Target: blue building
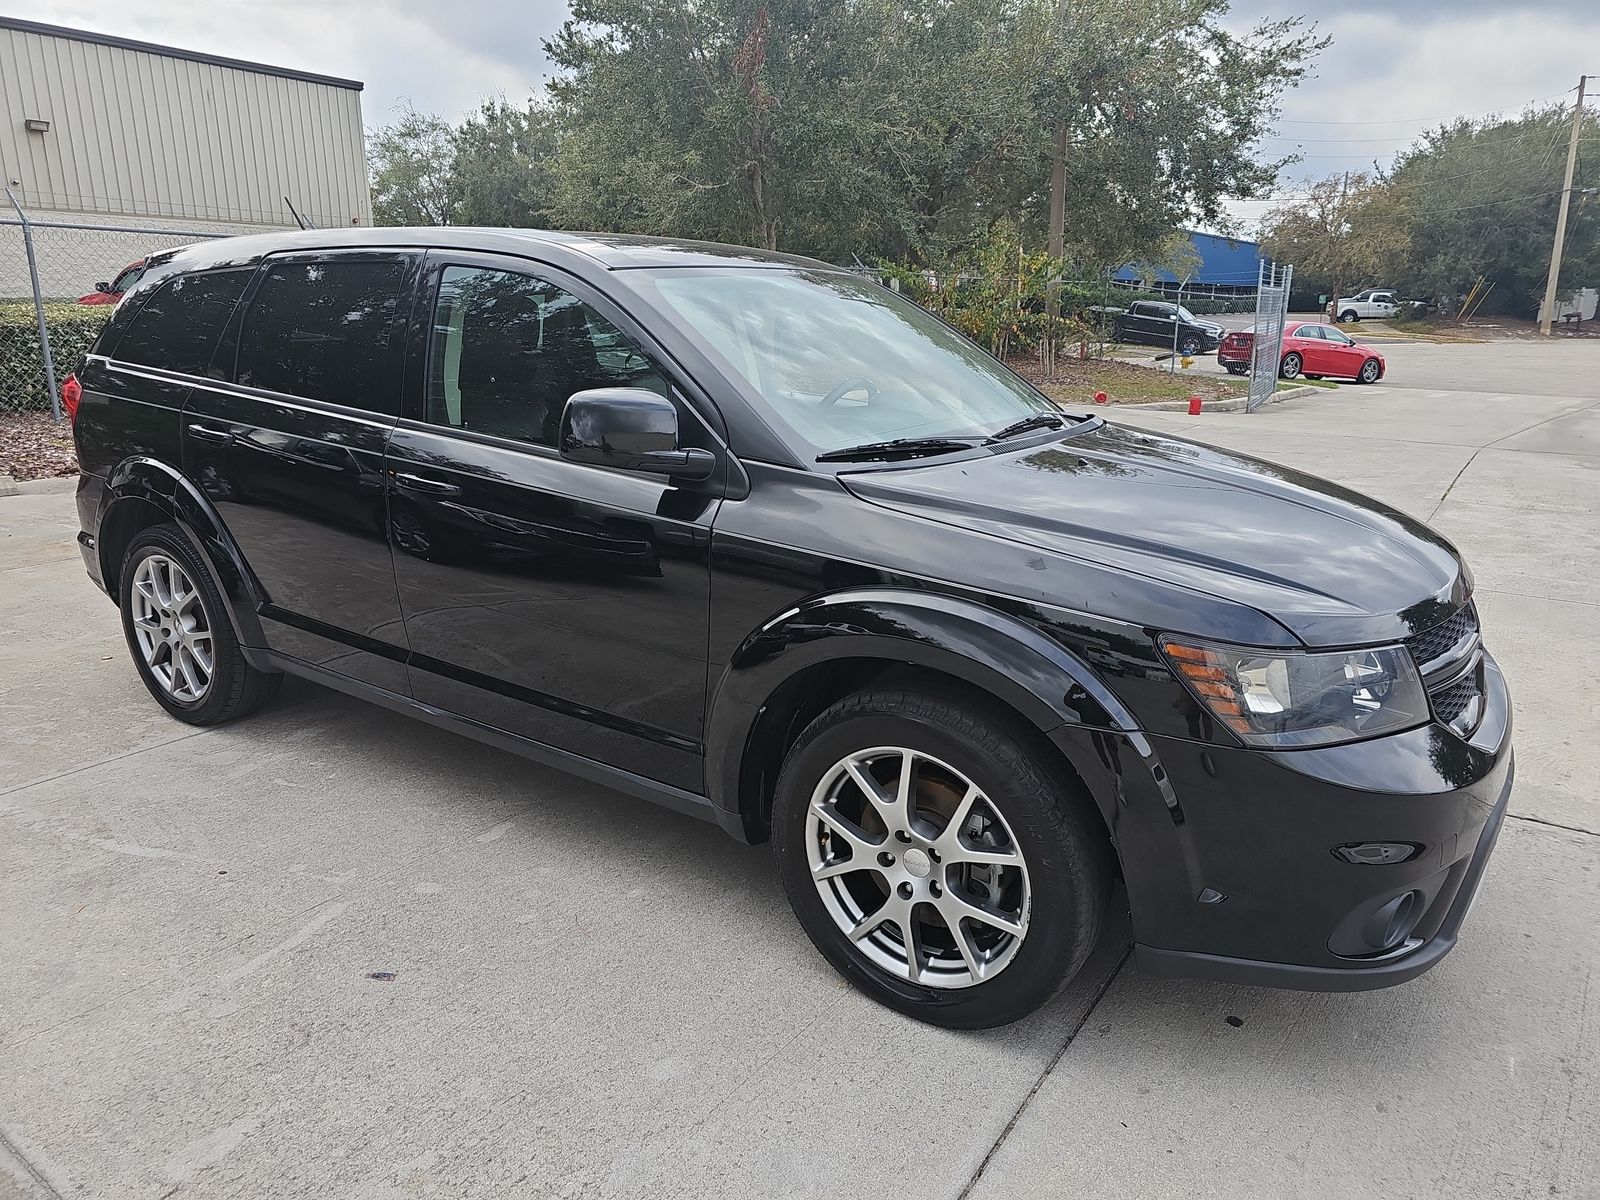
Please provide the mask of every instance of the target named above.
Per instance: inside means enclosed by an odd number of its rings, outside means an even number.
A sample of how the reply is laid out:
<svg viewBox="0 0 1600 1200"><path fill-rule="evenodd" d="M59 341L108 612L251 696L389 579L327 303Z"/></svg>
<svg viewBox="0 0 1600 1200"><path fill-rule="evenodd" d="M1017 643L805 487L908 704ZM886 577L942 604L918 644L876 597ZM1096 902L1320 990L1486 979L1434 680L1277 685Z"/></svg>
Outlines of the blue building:
<svg viewBox="0 0 1600 1200"><path fill-rule="evenodd" d="M1170 272L1139 265L1124 266L1112 276L1117 281L1139 285L1155 291L1176 292L1181 282L1185 296L1191 294L1224 297L1232 294L1253 293L1257 285L1259 264L1263 258L1259 243L1191 230L1186 231L1201 263L1187 281L1181 281Z"/></svg>

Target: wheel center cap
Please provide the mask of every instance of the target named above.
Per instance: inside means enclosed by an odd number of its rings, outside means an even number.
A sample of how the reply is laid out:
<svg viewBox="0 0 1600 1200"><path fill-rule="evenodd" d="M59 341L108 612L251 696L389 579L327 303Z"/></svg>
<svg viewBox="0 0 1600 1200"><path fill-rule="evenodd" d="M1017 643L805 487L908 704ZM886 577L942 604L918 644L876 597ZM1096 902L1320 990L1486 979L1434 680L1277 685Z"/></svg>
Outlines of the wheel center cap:
<svg viewBox="0 0 1600 1200"><path fill-rule="evenodd" d="M908 873L918 878L925 878L930 874L932 865L931 860L927 852L919 848L913 847L904 851L902 861Z"/></svg>

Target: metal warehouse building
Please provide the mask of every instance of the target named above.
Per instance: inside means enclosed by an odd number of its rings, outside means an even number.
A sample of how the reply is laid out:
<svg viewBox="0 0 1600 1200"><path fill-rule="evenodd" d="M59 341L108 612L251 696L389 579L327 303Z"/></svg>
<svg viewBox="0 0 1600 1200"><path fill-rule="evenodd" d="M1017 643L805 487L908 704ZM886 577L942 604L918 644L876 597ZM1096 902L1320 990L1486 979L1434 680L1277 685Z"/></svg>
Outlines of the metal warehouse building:
<svg viewBox="0 0 1600 1200"><path fill-rule="evenodd" d="M294 225L285 197L318 227L371 223L358 82L0 16L0 175L33 221L164 228L201 232L251 232ZM101 234L93 251L94 264L66 262L72 254L41 255L45 291L60 295L90 287L121 263L98 260L137 257L153 246L137 234L123 234L112 251ZM15 264L0 261L0 294L16 295Z"/></svg>
<svg viewBox="0 0 1600 1200"><path fill-rule="evenodd" d="M1258 281L1259 264L1264 256L1257 241L1235 239L1194 230L1185 230L1199 261L1194 272L1182 282L1169 270L1125 266L1113 276L1121 282L1136 283L1157 290L1174 291L1181 282L1185 284L1186 294L1204 294L1216 297L1254 292Z"/></svg>

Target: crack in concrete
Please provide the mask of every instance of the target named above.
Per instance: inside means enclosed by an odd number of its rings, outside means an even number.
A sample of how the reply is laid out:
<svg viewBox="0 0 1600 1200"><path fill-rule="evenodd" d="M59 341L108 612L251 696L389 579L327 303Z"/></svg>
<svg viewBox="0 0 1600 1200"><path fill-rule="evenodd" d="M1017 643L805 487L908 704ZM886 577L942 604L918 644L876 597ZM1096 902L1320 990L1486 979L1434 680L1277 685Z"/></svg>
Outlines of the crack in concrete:
<svg viewBox="0 0 1600 1200"><path fill-rule="evenodd" d="M1065 1055L1131 957L1133 948L1131 942L1099 988L1079 1021L1070 1031L1067 1038L1018 1105L1008 1121L982 1158L977 1168L957 1195L955 1200L968 1200L994 1156L1009 1137L1026 1109Z"/></svg>
<svg viewBox="0 0 1600 1200"><path fill-rule="evenodd" d="M0 1151L12 1158L25 1170L37 1186L42 1188L50 1196L62 1200L62 1194L22 1151L11 1138L3 1127L0 1127Z"/></svg>
<svg viewBox="0 0 1600 1200"><path fill-rule="evenodd" d="M1528 823L1536 824L1592 837L1600 837L1600 831L1565 824L1541 818L1510 813L1506 813L1507 818Z"/></svg>

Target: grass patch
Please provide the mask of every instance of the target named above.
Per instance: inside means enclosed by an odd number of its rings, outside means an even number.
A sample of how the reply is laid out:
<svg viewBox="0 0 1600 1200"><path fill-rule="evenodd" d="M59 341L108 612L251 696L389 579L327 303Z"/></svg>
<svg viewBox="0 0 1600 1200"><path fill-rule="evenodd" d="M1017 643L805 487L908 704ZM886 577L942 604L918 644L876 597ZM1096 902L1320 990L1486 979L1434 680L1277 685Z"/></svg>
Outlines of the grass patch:
<svg viewBox="0 0 1600 1200"><path fill-rule="evenodd" d="M1292 381L1279 380L1276 387L1279 391L1302 386L1336 390L1340 387L1339 383L1323 379L1312 379L1302 376Z"/></svg>
<svg viewBox="0 0 1600 1200"><path fill-rule="evenodd" d="M1051 377L1044 376L1037 359L1014 359L1008 364L1058 402L1075 408L1093 403L1095 392L1104 391L1112 404L1132 405L1164 401L1183 401L1196 394L1206 401L1235 398L1244 394L1246 386L1243 379L1206 375L1180 368L1176 371L1104 359L1058 361L1056 373Z"/></svg>

